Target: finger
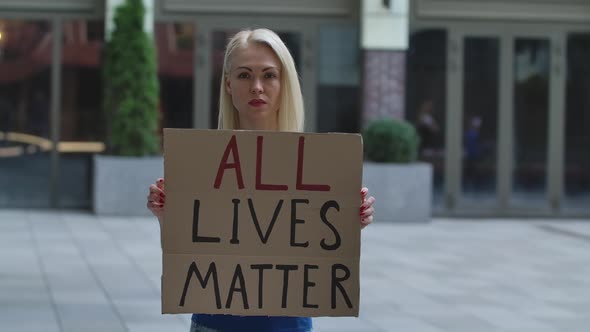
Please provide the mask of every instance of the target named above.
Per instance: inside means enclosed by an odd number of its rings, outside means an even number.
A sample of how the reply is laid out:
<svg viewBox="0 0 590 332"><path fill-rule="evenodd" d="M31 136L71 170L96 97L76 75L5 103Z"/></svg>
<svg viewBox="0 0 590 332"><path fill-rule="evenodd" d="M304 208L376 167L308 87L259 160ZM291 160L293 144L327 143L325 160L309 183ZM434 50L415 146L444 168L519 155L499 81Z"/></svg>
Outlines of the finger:
<svg viewBox="0 0 590 332"><path fill-rule="evenodd" d="M366 219L361 221L360 226L361 224L361 230L365 228L367 226L371 224L373 220L372 217L370 219Z"/></svg>
<svg viewBox="0 0 590 332"><path fill-rule="evenodd" d="M164 193L162 189L158 188L155 184L151 184L149 188L150 193L162 194Z"/></svg>
<svg viewBox="0 0 590 332"><path fill-rule="evenodd" d="M368 198L367 198L363 204L364 205L368 208L372 206L374 204L375 200L376 199L372 196Z"/></svg>
<svg viewBox="0 0 590 332"><path fill-rule="evenodd" d="M164 194L151 193L151 194L147 196L148 201L155 202L163 204L165 202L165 198Z"/></svg>
<svg viewBox="0 0 590 332"><path fill-rule="evenodd" d="M370 216L372 217L374 213L374 209L373 207L369 207L371 208L367 208L362 214L361 212L361 218L366 218Z"/></svg>
<svg viewBox="0 0 590 332"><path fill-rule="evenodd" d="M362 213L373 205L375 201L375 198L371 196L362 203L360 208L360 212L362 215Z"/></svg>
<svg viewBox="0 0 590 332"><path fill-rule="evenodd" d="M364 187L361 190L361 202L364 202L366 196L368 192L368 188Z"/></svg>
<svg viewBox="0 0 590 332"><path fill-rule="evenodd" d="M164 191L165 183L165 182L164 178L158 178L156 182L157 187L161 189L163 191Z"/></svg>
<svg viewBox="0 0 590 332"><path fill-rule="evenodd" d="M373 221L373 216L372 215L365 218L361 219L361 225L363 228L368 225L372 223Z"/></svg>
<svg viewBox="0 0 590 332"><path fill-rule="evenodd" d="M164 208L164 204L163 204L152 202L151 201L147 203L148 210L149 209L153 211L158 211Z"/></svg>
<svg viewBox="0 0 590 332"><path fill-rule="evenodd" d="M150 192L147 197L147 200L160 203L164 203L165 198L165 194L158 188L154 185L152 184L150 187Z"/></svg>
<svg viewBox="0 0 590 332"><path fill-rule="evenodd" d="M162 198L165 198L166 196L163 190L162 190L158 188L153 185L152 186L154 187L150 187L150 195L154 195L158 196Z"/></svg>
<svg viewBox="0 0 590 332"><path fill-rule="evenodd" d="M156 207L163 207L165 203L166 202L162 203L163 202L149 200L147 203L148 205Z"/></svg>

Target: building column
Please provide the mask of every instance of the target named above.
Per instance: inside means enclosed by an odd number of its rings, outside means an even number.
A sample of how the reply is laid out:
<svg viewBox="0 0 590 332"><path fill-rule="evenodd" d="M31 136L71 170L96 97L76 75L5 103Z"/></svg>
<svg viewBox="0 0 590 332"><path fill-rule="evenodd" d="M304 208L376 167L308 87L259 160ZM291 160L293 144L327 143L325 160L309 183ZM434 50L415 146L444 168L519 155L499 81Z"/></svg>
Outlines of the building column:
<svg viewBox="0 0 590 332"><path fill-rule="evenodd" d="M409 0L363 0L362 13L361 19L362 23L361 46L363 54L362 105L362 128L366 127L369 122L383 118L405 118L405 80L406 52L408 45Z"/></svg>

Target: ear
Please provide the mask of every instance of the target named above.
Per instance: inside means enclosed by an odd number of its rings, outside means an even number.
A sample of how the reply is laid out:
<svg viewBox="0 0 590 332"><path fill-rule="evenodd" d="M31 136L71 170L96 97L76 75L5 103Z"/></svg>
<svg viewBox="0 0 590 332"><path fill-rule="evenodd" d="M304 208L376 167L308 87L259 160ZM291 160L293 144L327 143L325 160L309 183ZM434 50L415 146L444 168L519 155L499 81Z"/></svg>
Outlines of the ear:
<svg viewBox="0 0 590 332"><path fill-rule="evenodd" d="M231 95L232 93L231 84L230 80L228 76L225 76L224 79L226 92Z"/></svg>

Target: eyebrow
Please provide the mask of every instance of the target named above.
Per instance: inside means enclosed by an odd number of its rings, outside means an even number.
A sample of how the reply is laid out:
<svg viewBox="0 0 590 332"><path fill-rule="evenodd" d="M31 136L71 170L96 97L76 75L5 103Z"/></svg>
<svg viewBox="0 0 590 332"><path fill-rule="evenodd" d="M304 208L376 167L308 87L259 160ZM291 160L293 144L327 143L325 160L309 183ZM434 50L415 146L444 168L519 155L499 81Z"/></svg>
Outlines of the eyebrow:
<svg viewBox="0 0 590 332"><path fill-rule="evenodd" d="M237 67L236 70L241 69L245 69L252 72L254 71L250 68L245 66L239 66L241 67ZM277 69L277 68L273 66L271 67L267 67L262 70L263 72L273 69Z"/></svg>

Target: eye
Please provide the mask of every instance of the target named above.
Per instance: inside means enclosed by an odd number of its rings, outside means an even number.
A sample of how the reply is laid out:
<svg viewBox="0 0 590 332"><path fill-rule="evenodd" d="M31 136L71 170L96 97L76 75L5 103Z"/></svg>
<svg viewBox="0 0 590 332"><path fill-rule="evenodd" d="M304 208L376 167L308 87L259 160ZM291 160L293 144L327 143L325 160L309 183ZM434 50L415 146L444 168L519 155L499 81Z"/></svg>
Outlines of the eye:
<svg viewBox="0 0 590 332"><path fill-rule="evenodd" d="M269 72L265 73L264 77L268 79L275 78L277 78L277 74L272 72Z"/></svg>
<svg viewBox="0 0 590 332"><path fill-rule="evenodd" d="M250 77L250 74L247 72L242 72L237 75L237 78L242 79L246 79Z"/></svg>

